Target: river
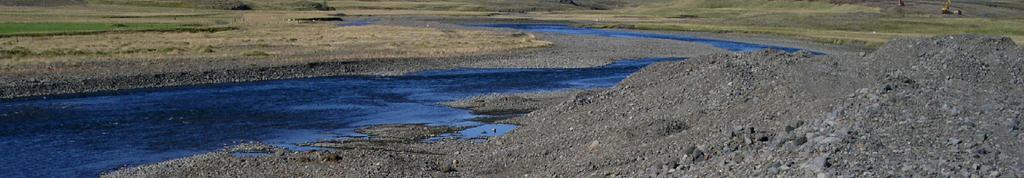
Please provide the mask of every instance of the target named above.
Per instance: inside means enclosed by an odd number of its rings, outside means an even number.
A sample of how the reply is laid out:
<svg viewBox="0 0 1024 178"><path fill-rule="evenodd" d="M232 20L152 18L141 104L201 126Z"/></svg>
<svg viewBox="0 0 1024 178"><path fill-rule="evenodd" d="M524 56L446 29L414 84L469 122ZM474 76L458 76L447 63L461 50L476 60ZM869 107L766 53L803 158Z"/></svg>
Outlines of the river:
<svg viewBox="0 0 1024 178"><path fill-rule="evenodd" d="M5 158L0 164L0 177L94 177L117 168L157 162L199 154L244 142L257 141L297 149L313 149L293 146L298 143L343 137L359 137L355 129L384 124L416 124L500 128L502 134L515 127L506 125L490 125L474 121L478 117L465 110L444 107L436 103L485 94L552 91L611 87L641 68L651 63L677 59L646 59L642 60L626 60L602 67L567 69L463 69L421 72L402 76L345 76L134 90L95 93L0 101L0 152ZM629 38L645 38L666 39L702 43L721 48L741 52L770 48L793 52L798 49L685 36L577 28L561 25L539 24L490 24L477 27L510 28L533 32ZM491 135L465 135L465 137L495 136Z"/></svg>

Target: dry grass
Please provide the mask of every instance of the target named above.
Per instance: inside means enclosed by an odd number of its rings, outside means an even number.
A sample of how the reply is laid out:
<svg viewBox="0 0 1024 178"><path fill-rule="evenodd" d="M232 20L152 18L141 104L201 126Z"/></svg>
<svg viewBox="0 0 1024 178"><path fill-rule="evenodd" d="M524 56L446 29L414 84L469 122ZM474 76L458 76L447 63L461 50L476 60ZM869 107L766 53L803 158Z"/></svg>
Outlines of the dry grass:
<svg viewBox="0 0 1024 178"><path fill-rule="evenodd" d="M207 26L236 26L239 30L204 33L167 32L121 33L63 36L11 37L0 39L0 65L48 64L53 63L87 63L97 61L135 59L142 61L160 61L154 59L170 59L181 58L219 60L237 58L265 58L270 59L309 54L332 55L334 60L353 60L370 58L433 57L483 53L544 46L550 43L536 40L533 36L503 32L434 29L375 25L339 28L331 24L302 24L287 20L292 18L321 17L335 12L289 11L260 11L242 12L199 10L147 7L143 8L116 6L100 6L96 7L30 8L19 7L15 10L1 12L9 15L0 18L0 23L7 22L116 23L130 23L134 22L192 24ZM460 14L473 14L468 12L392 11L367 10L348 13L355 14L433 13ZM58 14L69 18L41 18ZM159 13L144 12L152 9L162 9Z"/></svg>
<svg viewBox="0 0 1024 178"><path fill-rule="evenodd" d="M226 2L240 2L249 5L257 10L293 10L300 9L294 5L300 1L319 3L324 3L340 10L420 10L443 11L485 11L489 12L502 11L543 11L577 9L582 8L562 3L556 0L488 0L484 1L478 0L325 0L211 0L91 0L89 4L103 4L128 5L144 7L167 7L190 8L206 8L215 7ZM602 0L600 1L616 2L616 0Z"/></svg>
<svg viewBox="0 0 1024 178"><path fill-rule="evenodd" d="M375 56L391 57L452 55L540 46L545 44L527 37L472 31L441 31L434 29L395 28L374 26L364 27L334 28L328 25L295 24L288 22L288 18L317 17L339 12L281 11L252 11L246 12L143 6L127 6L92 3L88 6L73 6L54 8L0 7L0 22L107 23L158 23L199 25L205 27L228 26L243 30L212 33L152 33L57 37L24 37L3 39L4 49L20 54L15 61L65 61L71 58L118 58L125 57L152 58L172 56L183 57L230 57L258 51L267 54L250 56L281 56L328 52L347 53L352 58ZM878 8L854 5L834 5L819 1L740 0L642 0L635 2L638 6L607 11L580 10L542 1L522 1L523 4L541 5L562 10L533 12L526 15L498 15L494 18L527 18L545 20L568 20L594 23L593 27L626 27L640 29L770 34L797 37L828 43L876 46L894 37L971 33L1009 36L1019 41L1024 40L1024 23L1016 19L948 18L931 15L890 14ZM432 1L408 0L329 0L329 4L350 15L421 15L444 16L478 16L497 15L493 11L505 8L523 8L506 4L513 1L488 1L454 0ZM263 7L291 2L284 0L247 0ZM87 45L80 41L94 41ZM174 0L147 0L152 1L178 1Z"/></svg>
<svg viewBox="0 0 1024 178"><path fill-rule="evenodd" d="M536 40L533 36L508 32L501 32L370 25L353 27L337 27L333 24L304 24L287 20L298 18L323 17L342 12L351 15L406 15L467 16L488 15L492 12L411 10L284 11L232 11L186 8L91 4L84 6L38 7L0 7L0 23L34 23L49 27L63 27L58 24L172 24L201 28L214 28L229 27L237 30L210 32L129 32L65 35L0 37L0 80L20 81L29 78L62 78L66 76L89 78L168 72L222 70L252 67L268 67L316 62L347 61L395 58L445 57L485 53L546 46L549 42Z"/></svg>
<svg viewBox="0 0 1024 178"><path fill-rule="evenodd" d="M37 7L16 7L0 6L0 22L17 23L44 23L48 22L61 23L167 23L192 24L214 24L216 20L231 21L239 17L238 12L197 9L187 9L152 7L138 7L103 5L90 5L88 6Z"/></svg>
<svg viewBox="0 0 1024 178"><path fill-rule="evenodd" d="M492 52L505 50L543 46L546 42L534 40L532 36L482 31L457 31L433 29L386 26L368 26L337 28L330 25L309 24L295 25L284 28L250 28L245 30L210 33L148 33L29 37L0 38L0 44L5 44L4 48L21 50L22 55L0 62L5 64L24 63L79 62L89 60L148 58L227 58L240 56L257 57L283 56L316 53L334 53L343 54L336 59L349 59L391 57L428 57Z"/></svg>
<svg viewBox="0 0 1024 178"><path fill-rule="evenodd" d="M499 18L525 18L547 20L575 21L589 23L594 27L617 28L629 28L651 30L694 31L707 32L768 34L795 37L826 43L849 45L878 46L895 37L915 37L954 34L977 34L1007 36L1019 42L1024 41L1024 22L1019 17L1007 18L958 17L924 14L895 13L891 10L883 10L879 8L856 5L837 5L819 1L742 0L665 0L635 7L608 11L569 11L533 13L527 16L499 16ZM914 0L910 3L926 3ZM971 8L979 8L972 4Z"/></svg>

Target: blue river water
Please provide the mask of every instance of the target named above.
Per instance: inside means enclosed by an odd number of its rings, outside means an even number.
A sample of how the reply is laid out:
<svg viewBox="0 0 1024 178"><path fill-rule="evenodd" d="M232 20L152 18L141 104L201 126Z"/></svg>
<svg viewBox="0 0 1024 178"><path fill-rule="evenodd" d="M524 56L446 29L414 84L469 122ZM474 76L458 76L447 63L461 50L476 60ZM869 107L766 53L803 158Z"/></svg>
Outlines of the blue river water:
<svg viewBox="0 0 1024 178"><path fill-rule="evenodd" d="M479 117L467 111L441 106L435 103L491 93L533 92L611 87L642 67L652 63L677 59L622 60L603 67L568 69L463 69L421 72L402 76L352 76L313 78L123 91L9 100L0 100L0 152L4 159L0 164L0 177L92 177L121 167L151 163L208 152L247 141L256 141L299 149L295 144L325 139L359 136L355 129L384 124L422 124L472 127L448 137L474 138L500 135L515 128L511 125L485 124L473 120ZM555 25L490 25L490 27L514 28L526 31L633 38L656 38L700 42L735 51L771 48L792 51L797 49L689 37L586 29Z"/></svg>

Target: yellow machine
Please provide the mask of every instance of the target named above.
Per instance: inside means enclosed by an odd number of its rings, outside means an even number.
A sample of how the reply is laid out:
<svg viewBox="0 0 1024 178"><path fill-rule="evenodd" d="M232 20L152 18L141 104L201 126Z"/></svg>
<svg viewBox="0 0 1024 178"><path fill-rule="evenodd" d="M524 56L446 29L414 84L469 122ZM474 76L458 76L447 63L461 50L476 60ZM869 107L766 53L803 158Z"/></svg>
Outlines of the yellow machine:
<svg viewBox="0 0 1024 178"><path fill-rule="evenodd" d="M942 9L942 14L953 14L952 10L951 12L952 0L947 0L947 1L944 5ZM958 10L956 12L957 15L962 15L962 11Z"/></svg>

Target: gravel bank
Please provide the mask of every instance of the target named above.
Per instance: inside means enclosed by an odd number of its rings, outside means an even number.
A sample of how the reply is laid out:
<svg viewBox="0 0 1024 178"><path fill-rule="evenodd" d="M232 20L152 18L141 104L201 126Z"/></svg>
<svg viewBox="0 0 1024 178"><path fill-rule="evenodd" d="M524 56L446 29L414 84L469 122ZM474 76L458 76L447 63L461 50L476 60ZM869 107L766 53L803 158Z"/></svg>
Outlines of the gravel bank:
<svg viewBox="0 0 1024 178"><path fill-rule="evenodd" d="M339 161L304 161L292 157L319 158L324 152L294 153L257 158L237 158L221 152L120 170L107 175L113 177L209 176L226 177L279 175L306 177L337 176L484 176L505 177L530 175L551 176L673 177L678 176L723 177L784 176L847 176L878 177L893 176L1024 177L1024 136L1021 113L1024 101L1024 52L1007 38L971 36L950 36L927 39L899 39L871 54L818 56L767 51L742 54L712 54L680 62L659 63L643 69L613 89L576 95L567 100L514 119L523 126L511 133L482 143L449 141L431 144L420 143L396 145L396 149L343 149L328 152L340 156Z"/></svg>
<svg viewBox="0 0 1024 178"><path fill-rule="evenodd" d="M740 177L779 175L784 177L803 176L860 176L873 177L896 176L1002 176L1017 177L1024 173L1024 152L1019 147L1024 141L1024 134L1019 130L1024 62L1019 48L1008 39L970 36L956 36L919 40L897 40L865 58L834 56L817 57L767 52L738 55L712 55L677 63L664 63L646 68L610 91L532 113L521 121L526 125L511 135L493 141L518 146L514 147L493 146L478 155L459 157L468 160L481 160L479 168L468 169L470 175L518 176L524 174L557 175L683 176Z"/></svg>
<svg viewBox="0 0 1024 178"><path fill-rule="evenodd" d="M540 109L558 104L568 99L577 95L600 92L600 90L573 90L566 91L543 93L498 94L494 94L474 97L469 99L440 103L443 105L455 108L466 109L471 110L474 114L483 115L505 115L526 114Z"/></svg>

